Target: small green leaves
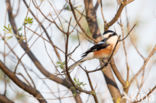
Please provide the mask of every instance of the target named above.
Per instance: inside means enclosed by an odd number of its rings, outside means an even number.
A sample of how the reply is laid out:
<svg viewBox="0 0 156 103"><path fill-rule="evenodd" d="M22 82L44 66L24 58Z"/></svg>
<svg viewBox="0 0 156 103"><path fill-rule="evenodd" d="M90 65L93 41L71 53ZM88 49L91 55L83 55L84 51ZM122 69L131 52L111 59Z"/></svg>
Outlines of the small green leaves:
<svg viewBox="0 0 156 103"><path fill-rule="evenodd" d="M12 36L7 36L6 35L5 40L8 40L14 37Z"/></svg>
<svg viewBox="0 0 156 103"><path fill-rule="evenodd" d="M8 26L4 26L4 27L3 31L7 34L12 34L13 32L12 33L12 28L9 23Z"/></svg>
<svg viewBox="0 0 156 103"><path fill-rule="evenodd" d="M87 83L80 82L79 79L74 78L74 82L76 86L81 87L85 86L86 84Z"/></svg>
<svg viewBox="0 0 156 103"><path fill-rule="evenodd" d="M1 38L4 40L8 40L14 37L12 35L13 33L12 28L9 23L7 26L2 26L5 28L3 30L5 34L9 34L9 36L5 35L5 37ZM10 36L10 34L11 34L11 35Z"/></svg>
<svg viewBox="0 0 156 103"><path fill-rule="evenodd" d="M24 25L28 24L32 24L33 22L33 18L27 17L24 19Z"/></svg>
<svg viewBox="0 0 156 103"><path fill-rule="evenodd" d="M71 11L71 9L69 5L70 4L66 4L64 8L66 10Z"/></svg>
<svg viewBox="0 0 156 103"><path fill-rule="evenodd" d="M22 29L22 27L18 28L18 31L21 31Z"/></svg>
<svg viewBox="0 0 156 103"><path fill-rule="evenodd" d="M26 37L21 34L20 35L16 35L16 38L18 38L18 40L22 41L20 40L26 40Z"/></svg>
<svg viewBox="0 0 156 103"><path fill-rule="evenodd" d="M57 64L57 67L61 67L59 68L64 69L65 62L58 61L56 64Z"/></svg>

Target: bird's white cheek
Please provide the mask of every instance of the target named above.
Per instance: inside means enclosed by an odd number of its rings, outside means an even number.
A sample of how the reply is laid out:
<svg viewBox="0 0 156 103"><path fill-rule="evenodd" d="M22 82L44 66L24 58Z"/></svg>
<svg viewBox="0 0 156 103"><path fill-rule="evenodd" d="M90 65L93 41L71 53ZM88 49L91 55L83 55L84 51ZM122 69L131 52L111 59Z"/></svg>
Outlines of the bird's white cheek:
<svg viewBox="0 0 156 103"><path fill-rule="evenodd" d="M118 39L118 37L116 36L114 36L112 37L106 41L108 42L106 43L110 44L115 45Z"/></svg>

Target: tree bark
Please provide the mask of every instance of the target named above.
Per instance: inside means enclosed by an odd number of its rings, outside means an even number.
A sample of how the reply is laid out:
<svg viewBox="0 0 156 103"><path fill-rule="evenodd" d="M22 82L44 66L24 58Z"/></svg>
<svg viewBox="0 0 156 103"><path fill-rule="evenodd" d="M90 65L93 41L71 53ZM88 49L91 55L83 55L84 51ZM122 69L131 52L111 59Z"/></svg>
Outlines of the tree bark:
<svg viewBox="0 0 156 103"><path fill-rule="evenodd" d="M5 96L1 94L0 95L0 103L15 103L9 99Z"/></svg>

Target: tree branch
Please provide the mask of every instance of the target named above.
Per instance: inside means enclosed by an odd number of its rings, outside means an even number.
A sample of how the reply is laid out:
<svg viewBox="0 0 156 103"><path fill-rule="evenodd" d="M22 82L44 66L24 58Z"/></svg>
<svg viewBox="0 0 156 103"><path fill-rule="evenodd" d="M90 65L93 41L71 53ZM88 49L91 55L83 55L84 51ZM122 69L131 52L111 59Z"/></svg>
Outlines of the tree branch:
<svg viewBox="0 0 156 103"><path fill-rule="evenodd" d="M113 58L112 57L110 64L112 68L113 71L118 79L122 85L124 88L126 84L125 81L118 70L115 64L115 62Z"/></svg>
<svg viewBox="0 0 156 103"><path fill-rule="evenodd" d="M117 11L117 12L114 17L113 19L112 17L112 20L110 22L106 23L105 27L105 31L109 29L108 28L116 22L120 16L122 12L122 11L126 5L134 1L135 0L123 0L120 5L118 10Z"/></svg>
<svg viewBox="0 0 156 103"><path fill-rule="evenodd" d="M145 59L144 63L140 69L131 79L129 84L131 84L137 77L145 68L148 62L153 55L156 51L156 44L154 47L147 58Z"/></svg>
<svg viewBox="0 0 156 103"><path fill-rule="evenodd" d="M33 62L35 65L44 76L58 83L63 85L64 86L68 88L70 88L71 84L65 79L62 79L58 77L55 75L54 75L47 71L39 61L31 51L27 45L23 40L19 40L20 35L19 35L17 27L12 13L12 9L11 7L10 0L6 0L8 13L9 20L13 30L15 36L20 45L30 58Z"/></svg>
<svg viewBox="0 0 156 103"><path fill-rule="evenodd" d="M0 68L12 81L22 89L24 90L35 97L40 103L47 103L47 102L44 98L39 91L32 87L28 85L22 81L12 72L5 66L1 60L0 61Z"/></svg>
<svg viewBox="0 0 156 103"><path fill-rule="evenodd" d="M0 95L0 103L15 103L9 99L5 96L1 94Z"/></svg>
<svg viewBox="0 0 156 103"><path fill-rule="evenodd" d="M97 42L101 40L102 39L99 40L98 38L100 37L101 39L100 31L98 27L96 15L96 13L95 9L93 5L93 1L91 0L84 0L85 7L86 13L86 19L89 26L90 32L92 33L92 37L95 39L96 39Z"/></svg>
<svg viewBox="0 0 156 103"><path fill-rule="evenodd" d="M27 8L35 19L41 27L46 35L50 43L54 49L54 50L56 54L56 55L61 62L61 59L59 54L56 48L55 47L55 46L49 35L49 34L46 29L43 25L38 19L35 15L30 9L26 1L24 0L23 1L24 3Z"/></svg>
<svg viewBox="0 0 156 103"><path fill-rule="evenodd" d="M71 2L71 0L69 0L69 4L71 8L71 10L76 21L76 22L82 31L85 35L87 37L91 40L96 41L89 36L88 35L87 33L84 29L79 22L79 21L76 16L76 14L74 10L74 8Z"/></svg>
<svg viewBox="0 0 156 103"><path fill-rule="evenodd" d="M136 101L132 102L133 103L138 103L139 101L139 103L144 100L152 93L153 93L156 88L156 86L154 86L144 97Z"/></svg>

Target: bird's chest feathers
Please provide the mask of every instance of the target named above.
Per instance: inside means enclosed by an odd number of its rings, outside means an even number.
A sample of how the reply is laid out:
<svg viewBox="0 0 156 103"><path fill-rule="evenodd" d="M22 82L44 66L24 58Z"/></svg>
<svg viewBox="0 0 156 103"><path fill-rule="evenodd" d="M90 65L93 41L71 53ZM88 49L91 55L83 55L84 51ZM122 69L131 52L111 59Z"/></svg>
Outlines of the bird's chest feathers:
<svg viewBox="0 0 156 103"><path fill-rule="evenodd" d="M111 45L109 46L108 47L94 52L95 59L96 58L108 58L110 56L111 52L113 49L113 47Z"/></svg>

